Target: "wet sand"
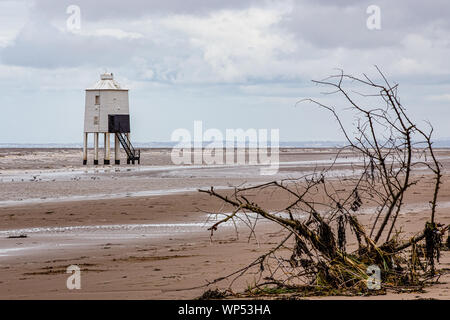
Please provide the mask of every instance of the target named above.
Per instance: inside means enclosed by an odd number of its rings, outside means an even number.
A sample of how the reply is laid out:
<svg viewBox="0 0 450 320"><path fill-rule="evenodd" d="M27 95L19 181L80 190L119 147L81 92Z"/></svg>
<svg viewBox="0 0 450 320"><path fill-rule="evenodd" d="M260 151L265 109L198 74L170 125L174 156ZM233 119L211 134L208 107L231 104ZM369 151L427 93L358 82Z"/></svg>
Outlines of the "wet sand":
<svg viewBox="0 0 450 320"><path fill-rule="evenodd" d="M226 194L230 185L252 184L287 177L300 176L333 157L333 150L322 149L317 151L295 149L282 152L280 159L283 163L277 176L259 176L257 168L248 166L228 167L177 167L170 164L166 150L148 150L147 156L152 155L141 167L121 166L118 171L114 166L82 167L75 163L80 150L65 150L57 155L48 168L34 168L30 159L44 163L44 159L49 159L48 150L14 150L23 156L0 151L0 187L0 299L167 299L196 298L206 289L191 289L217 277L228 274L245 265L274 245L284 236L279 227L269 222L258 224L257 239L248 240L248 231L244 225L235 226L231 223L220 228L211 240L208 228L215 221L206 212L227 212L220 202L195 190L202 187L221 186ZM425 176L407 200L406 210L399 218L399 225L404 226L405 235L422 228L428 217L426 205L430 193L423 188L431 182ZM426 293L400 294L389 293L369 299L408 299L427 298L450 299L450 277L446 275L440 278L441 283L426 289ZM450 176L445 175L440 196L441 204L438 211L438 220L446 224L450 223ZM82 273L82 290L68 290L66 286L66 267L73 264L80 266ZM279 210L286 199L284 195L264 192L255 195L255 200L274 211ZM450 253L444 251L440 267L450 268ZM234 289L245 289L253 278L247 276ZM367 212L360 215L361 222L369 223L374 216ZM440 154L446 167L450 152L444 149ZM338 165L338 170L349 170L349 164L343 163ZM212 287L227 288L227 280ZM27 238L7 238L20 236L25 234Z"/></svg>

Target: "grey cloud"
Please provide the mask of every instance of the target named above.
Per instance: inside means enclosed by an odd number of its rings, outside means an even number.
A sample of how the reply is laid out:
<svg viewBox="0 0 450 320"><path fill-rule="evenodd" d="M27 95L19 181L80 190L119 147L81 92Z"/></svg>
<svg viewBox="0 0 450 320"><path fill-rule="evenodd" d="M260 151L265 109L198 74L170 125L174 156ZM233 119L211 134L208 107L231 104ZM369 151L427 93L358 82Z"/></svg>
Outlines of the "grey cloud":
<svg viewBox="0 0 450 320"><path fill-rule="evenodd" d="M114 65L121 64L128 61L136 47L133 42L138 41L129 39L118 40L111 37L88 37L60 31L53 26L43 23L29 23L21 32L12 46L4 48L1 52L1 61L6 64L44 68L71 67L88 64L105 65Z"/></svg>
<svg viewBox="0 0 450 320"><path fill-rule="evenodd" d="M293 11L280 25L287 31L292 32L299 39L303 39L320 48L332 48L343 47L357 49L397 46L406 35L412 33L419 33L431 38L435 36L433 32L443 31L450 33L450 23L447 18L450 14L450 6L446 0L439 0L431 4L425 1L389 1L385 0L371 1L311 1L307 0L296 4ZM366 21L368 17L366 10L369 5L378 5L381 10L381 30L367 30Z"/></svg>
<svg viewBox="0 0 450 320"><path fill-rule="evenodd" d="M188 47L181 39L176 44L170 41L154 43L150 38L127 38L119 39L109 36L80 35L61 31L49 24L41 21L32 21L25 26L18 36L13 45L0 50L0 60L3 64L36 68L54 69L64 67L70 67L91 66L95 68L119 68L128 67L132 76L151 81L173 81L177 76L179 64L185 53L179 50L179 46ZM148 77L148 69L151 69L152 76Z"/></svg>
<svg viewBox="0 0 450 320"><path fill-rule="evenodd" d="M251 0L229 0L225 1L221 0L167 0L163 1L159 0L151 0L147 1L141 0L130 0L126 1L118 0L99 0L95 1L83 0L76 1L70 0L63 0L59 1L49 0L40 0L35 2L35 13L51 19L60 17L66 15L66 8L70 5L77 4L80 8L83 19L90 21L97 21L105 19L116 19L139 18L144 16L148 16L162 14L202 14L221 9L239 9L246 8L254 4L261 5L265 1Z"/></svg>
<svg viewBox="0 0 450 320"><path fill-rule="evenodd" d="M391 64L387 59L399 56L394 54L381 56L379 61L374 61L373 51L385 47L401 52L401 41L409 34L415 32L429 39L438 38L450 33L445 16L450 8L444 1L437 1L437 6L427 5L420 1L343 1L306 0L302 1L284 2L288 6L293 5L293 11L285 13L279 23L271 26L281 34L294 35L293 40L305 41L312 46L299 46L301 49L286 53L282 52L268 62L268 66L274 65L278 69L268 74L269 79L251 74L252 70L241 81L281 81L286 73L285 66L298 61L304 65L311 65L308 61L320 59L326 62L352 61L355 66L376 64ZM30 21L20 33L12 46L0 50L0 59L5 64L43 68L73 67L87 65L102 67L125 66L129 67L134 77L146 81L174 82L185 77L198 77L211 82L209 65L205 62L203 49L192 46L190 35L177 31L162 29L156 31L157 41L147 34L142 38L134 39L118 39L107 36L83 36L59 31L48 22L61 14L66 17L65 8L74 1L56 1L42 0L36 2ZM175 13L199 14L219 9L230 8L239 9L252 6L257 6L269 8L271 4L284 4L278 1L186 1L141 1L131 0L126 2L113 0L90 1L82 0L76 3L81 7L82 19L100 20L109 19L108 23L98 25L111 27L111 19L115 17L122 20L121 26L130 26L130 32L136 32L133 22L149 14L161 17ZM366 9L369 4L380 5L382 12L382 30L372 32L366 28ZM363 56L339 57L332 60L327 58L336 53L339 48L349 48L353 54ZM430 27L437 23L438 31ZM316 62L318 66L324 64Z"/></svg>

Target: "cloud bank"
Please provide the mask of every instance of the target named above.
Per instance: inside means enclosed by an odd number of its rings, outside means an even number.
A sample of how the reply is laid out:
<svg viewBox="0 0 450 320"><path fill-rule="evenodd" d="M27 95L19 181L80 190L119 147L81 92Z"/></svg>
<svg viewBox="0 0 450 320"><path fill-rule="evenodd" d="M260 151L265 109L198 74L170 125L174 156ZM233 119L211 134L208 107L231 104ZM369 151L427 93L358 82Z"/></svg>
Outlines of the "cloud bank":
<svg viewBox="0 0 450 320"><path fill-rule="evenodd" d="M100 72L113 70L120 82L133 91L132 110L158 130L151 132L144 128L137 131L139 140L169 140L170 132L180 126L188 127L194 119L204 120L212 127L278 127L283 140L332 139L337 132L326 124L319 134L315 133L310 119L320 121L321 117L309 109L300 110L293 107L297 99L320 94L308 80L321 78L340 68L355 74L373 71L373 64L379 65L391 79L401 84L401 92L416 118L429 120L435 123L437 135L450 138L450 131L441 119L450 116L447 106L450 83L450 23L448 19L450 6L446 1L436 1L431 4L421 1L379 1L375 3L363 1L162 1L77 1L81 14L81 29L74 31L67 28L67 8L73 1L0 1L0 81L3 107L10 117L17 117L20 110L27 109L31 117L25 122L32 127L38 113L25 97L32 97L41 112L48 113L55 130L61 122L58 109L63 104L70 107L75 120L82 117L83 89L96 81ZM367 7L373 3L381 8L381 30L370 30L366 27ZM74 121L61 139L77 141L81 124ZM50 133L30 134L26 131L20 139L25 140L37 137L38 141L53 139ZM247 121L238 121L231 115L240 112ZM11 135L2 139L8 142L15 138ZM143 126L138 120L136 126Z"/></svg>

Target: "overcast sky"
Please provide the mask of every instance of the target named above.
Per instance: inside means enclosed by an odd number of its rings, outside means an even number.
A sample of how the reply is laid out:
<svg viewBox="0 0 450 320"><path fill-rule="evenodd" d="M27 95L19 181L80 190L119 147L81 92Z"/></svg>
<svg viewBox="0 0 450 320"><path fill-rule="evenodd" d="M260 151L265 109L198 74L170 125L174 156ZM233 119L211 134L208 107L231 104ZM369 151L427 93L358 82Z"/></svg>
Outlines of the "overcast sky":
<svg viewBox="0 0 450 320"><path fill-rule="evenodd" d="M66 143L82 141L84 109L84 89L93 85L103 71L113 72L117 81L129 89L133 140L141 142L152 141L170 141L171 132L179 127L193 130L193 120L202 120L205 128L244 128L279 128L281 141L340 140L335 122L325 113L306 105L294 106L299 99L311 97L333 103L330 97L320 97L320 90L310 80L323 78L341 68L354 75L374 74L373 64L379 65L392 82L400 83L400 96L405 107L417 121L428 120L434 125L436 138L450 137L450 3L446 1L324 1L310 0L298 1L204 0L124 1L114 0L0 1L0 92L1 124L0 143ZM381 11L381 30L368 30L366 23L370 15L366 12L368 5L377 5ZM69 5L77 5L81 11L80 30L68 30L67 21L71 14L66 12Z"/></svg>

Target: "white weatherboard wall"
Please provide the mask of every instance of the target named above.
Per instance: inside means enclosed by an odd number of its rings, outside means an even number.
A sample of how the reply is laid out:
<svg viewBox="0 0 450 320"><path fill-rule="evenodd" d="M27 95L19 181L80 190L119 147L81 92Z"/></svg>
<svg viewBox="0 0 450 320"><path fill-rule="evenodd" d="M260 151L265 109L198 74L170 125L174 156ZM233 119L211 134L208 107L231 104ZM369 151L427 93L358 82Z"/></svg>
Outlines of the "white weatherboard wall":
<svg viewBox="0 0 450 320"><path fill-rule="evenodd" d="M129 114L129 110L128 89L121 88L119 84L113 80L113 73L106 73L101 75L101 80L99 81L91 88L86 89L85 112L84 133L108 132L108 114ZM95 99L97 95L99 98Z"/></svg>

